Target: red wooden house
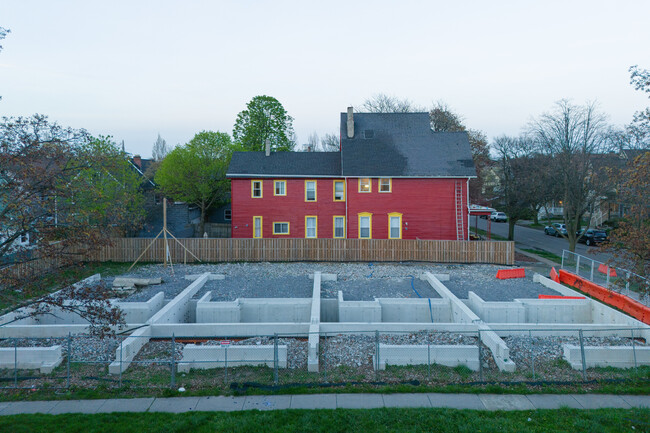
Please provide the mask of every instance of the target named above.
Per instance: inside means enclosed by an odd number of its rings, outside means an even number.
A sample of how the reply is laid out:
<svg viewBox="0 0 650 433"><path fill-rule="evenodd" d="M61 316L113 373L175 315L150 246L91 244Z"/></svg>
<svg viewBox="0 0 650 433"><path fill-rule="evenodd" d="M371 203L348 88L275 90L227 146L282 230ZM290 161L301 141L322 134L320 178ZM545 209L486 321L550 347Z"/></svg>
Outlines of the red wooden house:
<svg viewBox="0 0 650 433"><path fill-rule="evenodd" d="M267 152L235 152L226 175L231 179L232 205L232 238L347 238L468 240L468 182L476 176L467 134L463 132L432 132L428 113L353 113L350 107L347 113L341 113L341 148L339 152Z"/></svg>

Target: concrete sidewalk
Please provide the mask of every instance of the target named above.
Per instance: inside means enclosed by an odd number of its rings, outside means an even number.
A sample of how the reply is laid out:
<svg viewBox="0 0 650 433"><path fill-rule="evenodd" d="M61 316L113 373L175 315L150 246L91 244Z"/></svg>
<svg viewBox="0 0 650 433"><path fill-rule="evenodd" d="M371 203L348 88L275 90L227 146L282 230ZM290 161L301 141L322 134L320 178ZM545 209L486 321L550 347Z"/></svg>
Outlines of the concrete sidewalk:
<svg viewBox="0 0 650 433"><path fill-rule="evenodd" d="M585 394L558 395L544 394L518 395L472 394L448 394L423 393L419 394L326 394L226 397L222 396L208 397L151 398L17 402L0 402L0 415L44 413L48 414L81 413L88 414L118 412L159 412L180 413L196 411L230 411L253 410L307 409L365 409L390 407L409 408L442 408L488 410L516 410L557 409L563 407L582 409L613 408L650 408L650 396L641 396Z"/></svg>

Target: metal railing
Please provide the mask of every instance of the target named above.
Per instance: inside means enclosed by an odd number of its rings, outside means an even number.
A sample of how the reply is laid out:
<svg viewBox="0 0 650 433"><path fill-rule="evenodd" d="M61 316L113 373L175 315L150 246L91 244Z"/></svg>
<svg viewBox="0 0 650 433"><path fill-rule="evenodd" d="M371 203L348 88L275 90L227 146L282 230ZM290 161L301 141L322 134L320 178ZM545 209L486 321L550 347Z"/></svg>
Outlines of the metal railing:
<svg viewBox="0 0 650 433"><path fill-rule="evenodd" d="M618 267L613 267L608 264L567 250L563 250L561 268L577 275L603 287L618 291L623 294L644 304L650 307L650 281L629 270Z"/></svg>
<svg viewBox="0 0 650 433"><path fill-rule="evenodd" d="M64 338L12 338L0 340L0 389L141 388L230 389L244 387L277 387L303 385L378 383L438 385L500 382L579 382L597 380L646 380L650 374L649 328L536 328L524 329L518 327L493 329L507 345L509 353L493 354L484 341L480 331L451 332L423 331L408 334L385 331L318 333L317 360L310 358L309 344L305 334L284 334L262 335L250 338L178 337L158 338L148 341L133 359L122 356L124 337L100 340L86 335L70 335ZM58 357L44 357L39 367L34 351L53 347ZM504 357L515 363L514 371L500 370Z"/></svg>

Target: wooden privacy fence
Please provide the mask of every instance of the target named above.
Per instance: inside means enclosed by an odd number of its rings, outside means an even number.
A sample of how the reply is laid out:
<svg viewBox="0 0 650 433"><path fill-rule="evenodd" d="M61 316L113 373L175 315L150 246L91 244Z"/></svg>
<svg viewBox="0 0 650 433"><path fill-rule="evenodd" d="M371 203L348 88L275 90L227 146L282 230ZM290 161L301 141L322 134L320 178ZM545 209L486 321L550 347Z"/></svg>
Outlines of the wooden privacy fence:
<svg viewBox="0 0 650 433"><path fill-rule="evenodd" d="M502 241L391 240L339 239L214 239L191 238L178 240L203 262L255 262L262 261L277 262L310 261L352 262L361 261L380 262L384 261L395 262L409 261L445 263L486 263L510 265L514 264L514 242ZM100 261L134 262L153 240L144 238L118 238L113 240L112 245L104 248L92 259ZM162 262L165 254L165 244L163 239L157 239L139 261L146 262ZM170 257L174 263L197 261L171 238L168 242Z"/></svg>

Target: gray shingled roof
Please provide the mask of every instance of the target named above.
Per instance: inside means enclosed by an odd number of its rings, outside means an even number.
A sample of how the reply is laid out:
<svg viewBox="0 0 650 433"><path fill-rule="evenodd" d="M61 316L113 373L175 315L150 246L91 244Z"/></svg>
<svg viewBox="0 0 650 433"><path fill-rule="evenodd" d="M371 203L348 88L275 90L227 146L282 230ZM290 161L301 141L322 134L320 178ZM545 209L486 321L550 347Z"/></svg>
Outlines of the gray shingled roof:
<svg viewBox="0 0 650 433"><path fill-rule="evenodd" d="M264 152L234 152L227 173L228 177L280 176L291 177L337 177L341 175L340 152L273 152L267 157Z"/></svg>
<svg viewBox="0 0 650 433"><path fill-rule="evenodd" d="M341 113L342 161L342 176L362 176L419 177L474 177L476 174L467 133L463 132L433 132L430 127L429 113L354 113L355 134L352 139L347 139L347 113Z"/></svg>
<svg viewBox="0 0 650 433"><path fill-rule="evenodd" d="M476 177L476 172L467 133L463 132L432 132L428 113L354 113L355 134L352 139L347 139L347 113L341 113L342 152L278 152L266 157L264 152L234 152L227 174L228 177L282 176L289 177L380 177Z"/></svg>

